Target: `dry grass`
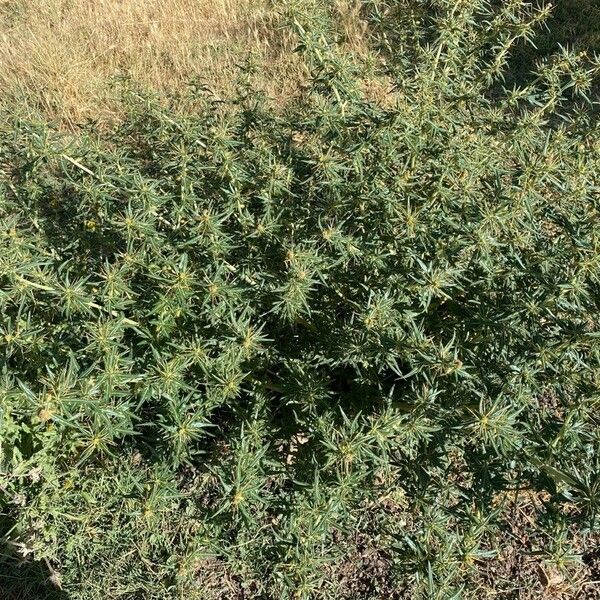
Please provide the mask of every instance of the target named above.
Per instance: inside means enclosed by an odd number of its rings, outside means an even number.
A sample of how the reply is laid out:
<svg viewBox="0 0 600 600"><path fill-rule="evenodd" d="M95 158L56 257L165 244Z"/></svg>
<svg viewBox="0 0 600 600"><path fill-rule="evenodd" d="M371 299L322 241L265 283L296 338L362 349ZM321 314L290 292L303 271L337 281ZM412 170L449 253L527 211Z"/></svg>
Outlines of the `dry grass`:
<svg viewBox="0 0 600 600"><path fill-rule="evenodd" d="M219 93L230 89L235 78L235 65L248 53L255 54L262 66L262 83L268 93L277 98L287 97L298 84L302 70L282 33L276 26L276 14L265 0L114 0L0 0L0 81L4 102L18 102L23 109L38 112L67 126L90 117L109 121L118 111L118 96L111 83L115 76L125 75L158 91L180 90L192 78L202 78Z"/></svg>

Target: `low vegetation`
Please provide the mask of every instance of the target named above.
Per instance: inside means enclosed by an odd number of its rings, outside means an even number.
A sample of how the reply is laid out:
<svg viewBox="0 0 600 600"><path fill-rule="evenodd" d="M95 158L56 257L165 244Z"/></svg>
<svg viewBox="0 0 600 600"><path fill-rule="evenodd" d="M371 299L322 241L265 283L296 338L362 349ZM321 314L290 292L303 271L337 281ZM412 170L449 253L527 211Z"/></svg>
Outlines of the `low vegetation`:
<svg viewBox="0 0 600 600"><path fill-rule="evenodd" d="M165 2L154 0L4 0L0 5L0 84L3 88L4 104L21 105L21 110L50 119L69 129L88 119L109 123L122 114L118 83L125 77L156 91L169 93L181 91L195 79L209 82L215 91L223 93L231 92L237 65L250 52L262 66L261 84L273 97L284 98L292 93L300 78L301 72L281 30L277 28L277 12L262 0L172 0Z"/></svg>
<svg viewBox="0 0 600 600"><path fill-rule="evenodd" d="M524 84L504 86L512 48L533 38L550 11L516 0L496 5L480 0L364 0L349 21L317 1L288 2L278 12L306 76L298 93L274 110L251 59L242 64L228 96L196 82L170 99L127 86L120 104L124 114L110 127L81 124L76 136L18 115L6 116L0 135L0 520L6 547L0 579L8 598L115 599L321 599L597 598L599 573L600 445L600 126L592 96L600 61L589 53L564 50L542 62Z"/></svg>

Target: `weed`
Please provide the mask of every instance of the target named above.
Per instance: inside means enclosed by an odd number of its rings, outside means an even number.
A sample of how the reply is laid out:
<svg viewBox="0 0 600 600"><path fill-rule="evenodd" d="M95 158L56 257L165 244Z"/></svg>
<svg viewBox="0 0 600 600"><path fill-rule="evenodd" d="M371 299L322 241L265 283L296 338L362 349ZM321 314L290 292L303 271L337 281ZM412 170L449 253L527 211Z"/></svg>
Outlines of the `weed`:
<svg viewBox="0 0 600 600"><path fill-rule="evenodd" d="M225 102L199 86L190 90L195 111L182 110L134 90L128 94L124 122L106 131L84 127L78 136L66 137L44 124L8 118L1 132L0 222L1 478L5 538L18 556L47 563L53 584L73 598L477 598L491 591L526 598L525 585L501 564L510 539L544 592L577 596L592 568L600 505L599 366L600 131L590 92L600 69L599 60L565 50L542 64L527 85L502 89L502 78L514 43L530 39L549 11L515 0L498 7L482 1L364 0L359 13L371 22L382 61L367 52L348 56L325 7L309 1L289 2L284 7L311 75L309 85L282 110L274 111L252 82L252 64L241 71L235 96ZM364 84L375 75L391 84L385 103L371 96ZM347 572L353 560L364 573Z"/></svg>

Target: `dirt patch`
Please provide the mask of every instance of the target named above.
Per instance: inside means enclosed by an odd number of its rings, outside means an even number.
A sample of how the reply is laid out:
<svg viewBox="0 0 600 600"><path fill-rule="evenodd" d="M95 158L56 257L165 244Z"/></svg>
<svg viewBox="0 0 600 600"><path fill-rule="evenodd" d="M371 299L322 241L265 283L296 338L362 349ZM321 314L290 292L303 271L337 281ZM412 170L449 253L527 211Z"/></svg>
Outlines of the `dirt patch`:
<svg viewBox="0 0 600 600"><path fill-rule="evenodd" d="M569 532L570 555L565 555L565 562L560 567L549 560L549 548L551 541L539 522L544 495L530 491L507 507L504 519L504 527L498 538L494 540L494 545L501 549L496 557L480 564L478 584L483 598L500 598L507 600L598 600L600 596L599 578L600 556L599 536L590 536L585 540L577 532Z"/></svg>
<svg viewBox="0 0 600 600"><path fill-rule="evenodd" d="M343 559L328 567L328 578L333 584L340 599L351 599L386 598L390 600L399 600L403 597L400 591L396 590L392 582L390 560L387 552L365 534L359 534L347 546L352 549Z"/></svg>

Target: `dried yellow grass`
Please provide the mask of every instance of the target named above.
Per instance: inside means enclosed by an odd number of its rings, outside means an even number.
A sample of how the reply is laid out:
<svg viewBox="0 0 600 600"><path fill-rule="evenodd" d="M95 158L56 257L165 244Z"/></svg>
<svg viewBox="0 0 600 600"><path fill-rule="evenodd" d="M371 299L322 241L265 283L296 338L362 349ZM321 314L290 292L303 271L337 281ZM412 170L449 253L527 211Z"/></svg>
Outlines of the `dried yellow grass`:
<svg viewBox="0 0 600 600"><path fill-rule="evenodd" d="M203 79L218 93L228 91L235 80L236 66L249 52L257 57L262 66L261 80L266 91L274 97L284 98L293 92L301 78L301 67L280 30L275 26L276 15L266 0L0 0L0 81L4 103L11 102L68 126L89 118L111 120L118 111L117 93L110 84L115 76L124 75L156 91L179 91L193 78Z"/></svg>

